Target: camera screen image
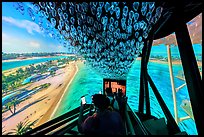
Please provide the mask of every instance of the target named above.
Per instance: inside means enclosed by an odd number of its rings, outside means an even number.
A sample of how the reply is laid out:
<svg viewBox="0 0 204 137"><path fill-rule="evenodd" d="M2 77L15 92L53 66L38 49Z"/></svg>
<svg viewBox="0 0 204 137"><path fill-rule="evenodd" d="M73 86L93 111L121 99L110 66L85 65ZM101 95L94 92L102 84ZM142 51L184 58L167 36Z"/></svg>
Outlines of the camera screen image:
<svg viewBox="0 0 204 137"><path fill-rule="evenodd" d="M103 83L104 93L108 95L112 95L112 94L121 92L123 94L121 95L126 95L126 80L109 79L103 79Z"/></svg>
<svg viewBox="0 0 204 137"><path fill-rule="evenodd" d="M84 96L82 97L81 98L82 104L86 104L85 96Z"/></svg>

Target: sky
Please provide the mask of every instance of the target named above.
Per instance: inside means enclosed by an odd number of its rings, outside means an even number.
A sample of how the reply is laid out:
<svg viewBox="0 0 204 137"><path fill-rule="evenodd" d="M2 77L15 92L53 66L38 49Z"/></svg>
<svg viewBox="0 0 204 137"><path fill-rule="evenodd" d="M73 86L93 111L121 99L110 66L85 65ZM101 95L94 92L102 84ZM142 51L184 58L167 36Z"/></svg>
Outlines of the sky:
<svg viewBox="0 0 204 137"><path fill-rule="evenodd" d="M15 2L2 2L2 51L5 53L21 53L42 52L66 52L67 50L66 48L55 39L51 37L44 34L40 29L37 23L37 21L33 22L31 18L26 11L24 15L23 15L18 11L14 8L13 3ZM29 3L23 3L26 5Z"/></svg>
<svg viewBox="0 0 204 137"><path fill-rule="evenodd" d="M18 11L17 11L13 5L13 4L17 2L2 2L2 51L6 53L21 53L42 52L67 52L68 50L63 46L55 39L47 35L41 31L38 25L38 20L37 16L34 23L26 11L24 15L23 15ZM201 17L188 23L188 27L190 24L191 26L196 24L196 26L197 27L193 27L192 32L196 32L196 34L199 34L199 39L200 41L202 35L201 30L203 29L198 26L203 26L201 25L197 25L197 24L201 23L202 18L202 14L197 17ZM164 43L161 38L158 42L153 42L157 45L160 43ZM170 39L171 43L176 40L174 35L173 39ZM47 21L43 21L43 25L46 26ZM26 5L29 5L29 2L22 2ZM23 6L26 7L28 6ZM195 30L197 29L198 31Z"/></svg>

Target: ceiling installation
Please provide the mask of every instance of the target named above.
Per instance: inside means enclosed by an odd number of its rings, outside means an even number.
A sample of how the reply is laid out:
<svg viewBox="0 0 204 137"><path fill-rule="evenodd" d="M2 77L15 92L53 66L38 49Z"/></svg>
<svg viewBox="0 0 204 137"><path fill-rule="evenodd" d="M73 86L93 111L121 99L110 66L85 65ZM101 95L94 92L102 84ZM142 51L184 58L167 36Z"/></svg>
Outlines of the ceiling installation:
<svg viewBox="0 0 204 137"><path fill-rule="evenodd" d="M125 79L130 68L135 59L141 54L144 43L147 38L150 31L151 31L152 27L159 19L162 13L163 8L161 6L157 6L154 2L132 2L128 3L124 2L83 2L79 3L75 2L14 2L13 5L21 14L28 14L34 22L38 24L40 28L45 34L58 40L64 46L69 49L73 49L86 60L86 64L90 65L101 74L103 78Z"/></svg>

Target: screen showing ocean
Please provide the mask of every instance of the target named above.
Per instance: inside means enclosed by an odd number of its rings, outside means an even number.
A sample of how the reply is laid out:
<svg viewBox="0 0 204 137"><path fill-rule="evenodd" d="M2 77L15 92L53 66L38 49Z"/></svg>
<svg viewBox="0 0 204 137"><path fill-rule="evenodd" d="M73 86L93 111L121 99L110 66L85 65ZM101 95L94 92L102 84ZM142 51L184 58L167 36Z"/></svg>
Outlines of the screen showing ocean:
<svg viewBox="0 0 204 137"><path fill-rule="evenodd" d="M80 104L80 96L88 94L86 98L89 103L91 99L91 95L97 93L102 90L103 86L103 77L94 69L80 62L78 65L79 70L66 92L61 101L53 117L54 118L63 114L79 106ZM148 67L148 71L151 77L164 100L173 117L174 115L173 99L170 78L168 63L149 62ZM127 85L126 90L127 88L126 94L128 98L128 103L133 111L138 111L139 96L140 74L140 60L135 60L127 76ZM14 68L43 62L51 60L61 59L67 56L57 56L59 57L42 58L26 60L21 61L5 62L2 63L2 70L8 70ZM188 91L186 86L182 87L176 94L177 99L178 117L188 116L180 106L182 102L182 100L187 99L189 100L189 96ZM155 97L153 92L149 86L150 92L150 104L152 115L159 118L164 117L164 115ZM181 131L185 131L192 136L197 134L196 126L194 120L189 119L181 122L179 124ZM158 46L153 46L151 55L159 55L165 58L167 53L166 52L165 45ZM194 49L197 59L201 57L201 45L194 45ZM173 72L174 76L175 76L179 73L177 72L182 70L182 66L179 64L173 66ZM174 81L175 83L175 87L179 87L181 85L185 83L185 82L175 77ZM172 57L179 57L178 50L176 46L172 48ZM7 95L2 101L9 97ZM164 52L157 52L162 51ZM160 48L160 50L157 49Z"/></svg>
<svg viewBox="0 0 204 137"><path fill-rule="evenodd" d="M75 77L73 81L61 102L61 104L57 110L54 116L58 116L64 113L77 107L80 103L80 99L81 95L85 95L88 94L87 98L90 100L92 95L102 90L103 79L95 70L90 67L83 64L78 65L79 71ZM168 64L164 64L149 62L148 67L148 71L151 77L160 93L164 100L172 115L174 116L173 98L172 93L170 78L169 69ZM128 103L134 111L138 111L139 96L140 74L140 61L136 60L132 66L127 77L127 91ZM188 116L184 111L180 106L180 105L184 99L189 99L188 91L186 86L182 87L176 95L177 99L178 117ZM151 88L149 86L150 92L150 104L151 110L153 115L159 118L164 117L163 111L161 109ZM181 131L185 131L192 136L197 134L196 126L194 120L189 119L181 122L179 124ZM182 65L173 65L173 72L175 77L178 73L178 71L182 70ZM186 82L174 77L175 87L178 87ZM195 45L194 50L196 54L201 54L201 45ZM179 56L177 46L172 51L173 55ZM153 49L154 53L156 53L156 45Z"/></svg>

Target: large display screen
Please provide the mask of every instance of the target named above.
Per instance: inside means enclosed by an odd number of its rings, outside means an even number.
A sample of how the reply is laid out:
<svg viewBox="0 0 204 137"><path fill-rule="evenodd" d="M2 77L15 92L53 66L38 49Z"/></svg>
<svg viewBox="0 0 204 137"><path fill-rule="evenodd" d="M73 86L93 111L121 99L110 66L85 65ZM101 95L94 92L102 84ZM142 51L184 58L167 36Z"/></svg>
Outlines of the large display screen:
<svg viewBox="0 0 204 137"><path fill-rule="evenodd" d="M122 95L126 95L126 80L109 79L103 79L103 90L104 94L112 96L110 95L113 95L115 93L122 92Z"/></svg>

